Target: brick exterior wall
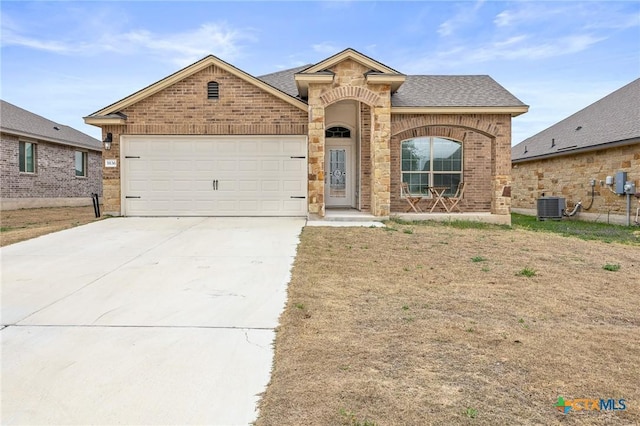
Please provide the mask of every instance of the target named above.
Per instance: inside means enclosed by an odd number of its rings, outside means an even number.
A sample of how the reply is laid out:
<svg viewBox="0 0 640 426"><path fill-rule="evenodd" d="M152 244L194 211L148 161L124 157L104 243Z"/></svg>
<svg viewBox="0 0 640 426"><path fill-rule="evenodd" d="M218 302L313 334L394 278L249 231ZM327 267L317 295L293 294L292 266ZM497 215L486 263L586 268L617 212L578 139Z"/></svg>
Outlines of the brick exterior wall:
<svg viewBox="0 0 640 426"><path fill-rule="evenodd" d="M91 194L96 193L102 196L102 161L100 152L88 150L42 141L37 141L36 156L36 173L20 173L19 168L19 141L24 140L14 135L2 133L0 137L0 150L1 154L0 169L1 197L5 199L16 198L60 198L85 197L90 200ZM88 152L88 177L75 177L75 154L77 150ZM23 141L32 142L31 138Z"/></svg>
<svg viewBox="0 0 640 426"><path fill-rule="evenodd" d="M103 138L110 131L113 136L112 150L105 152L105 158L117 159L118 168L103 168L104 210L109 213L120 214L121 209L120 188L120 135L127 134L236 135L306 135L308 127L307 112L300 109L217 67L212 65L133 105L126 108L122 111L127 117L126 125L103 126ZM207 98L207 84L211 80L219 83L219 99L213 100Z"/></svg>
<svg viewBox="0 0 640 426"><path fill-rule="evenodd" d="M219 135L234 134L271 135L275 134L292 135L307 135L307 113L245 81L213 65L121 111L127 116L126 133L131 134L210 134ZM207 99L207 84L211 80L219 83L219 99L215 100Z"/></svg>
<svg viewBox="0 0 640 426"><path fill-rule="evenodd" d="M510 115L480 114L450 115L392 115L391 162L391 208L393 212L404 212L408 205L401 197L400 191L401 173L401 141L409 138L423 136L445 137L462 142L463 148L463 180L467 182L464 198L460 203L461 210L471 212L490 212L496 214L508 214L510 210L510 198L504 194L504 188L510 186L510 163L511 119ZM430 201L425 200L420 202L425 205Z"/></svg>
<svg viewBox="0 0 640 426"><path fill-rule="evenodd" d="M609 176L614 176L617 171L627 171L627 180L636 182L637 192L640 190L640 143L631 145L575 154L513 164L512 170L513 180L513 207L521 209L537 209L537 199L543 196L557 196L566 198L569 209L580 200L585 208L591 201L591 192L590 179L596 179L595 194L593 205L588 211L584 210L578 216L588 214L600 214L606 219L609 213L626 215L626 197L615 194L607 187L599 184ZM635 210L639 205L634 197L632 207L632 216L635 216Z"/></svg>

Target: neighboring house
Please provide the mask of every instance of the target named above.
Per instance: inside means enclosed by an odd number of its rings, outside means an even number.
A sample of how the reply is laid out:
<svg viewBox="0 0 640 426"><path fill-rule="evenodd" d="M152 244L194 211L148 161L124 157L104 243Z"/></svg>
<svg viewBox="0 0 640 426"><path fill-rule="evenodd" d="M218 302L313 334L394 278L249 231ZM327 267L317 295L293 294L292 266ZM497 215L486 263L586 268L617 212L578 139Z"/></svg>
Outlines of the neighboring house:
<svg viewBox="0 0 640 426"><path fill-rule="evenodd" d="M92 193L102 194L102 164L101 155L102 145L100 141L70 127L52 121L1 100L0 116L0 210L7 210L37 207L92 205Z"/></svg>
<svg viewBox="0 0 640 426"><path fill-rule="evenodd" d="M510 168L511 118L526 112L528 107L488 76L407 76L350 48L315 64L257 77L252 76L211 55L85 118L86 123L102 127L103 137L113 140L112 149L103 153L113 167L104 167L105 212L134 216L158 215L295 216L324 217L327 208L355 209L381 218L405 210L407 205L401 197L401 181L408 181L413 192L426 193L426 185L447 185L452 193L460 179L468 183L463 210L495 215L499 221L510 223Z"/></svg>
<svg viewBox="0 0 640 426"><path fill-rule="evenodd" d="M512 147L512 173L513 177L512 206L514 211L529 214L536 214L537 198L555 196L566 198L567 210L572 211L575 204L581 201L584 208L577 210L577 217L588 220L607 221L626 224L627 197L615 193L615 184L606 185L607 176L615 177L617 172L627 172L627 181L635 182L637 189L640 182L640 79L637 79L558 123ZM633 198L630 211L634 217L638 202Z"/></svg>

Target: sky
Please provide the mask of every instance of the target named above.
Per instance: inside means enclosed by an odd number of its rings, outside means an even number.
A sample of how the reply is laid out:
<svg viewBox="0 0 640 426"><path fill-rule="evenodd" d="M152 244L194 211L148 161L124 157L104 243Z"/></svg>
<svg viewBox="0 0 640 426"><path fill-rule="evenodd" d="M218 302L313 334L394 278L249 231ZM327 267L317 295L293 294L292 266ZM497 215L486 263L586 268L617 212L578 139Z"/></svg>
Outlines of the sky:
<svg viewBox="0 0 640 426"><path fill-rule="evenodd" d="M83 118L211 54L255 76L317 62L350 47L402 73L417 75L489 75L531 108L529 112L512 120L512 145L517 144L640 77L640 1L420 1L403 2L345 1L220 2L216 1L0 1L1 24L0 41L0 99L100 139L100 128L84 124Z"/></svg>

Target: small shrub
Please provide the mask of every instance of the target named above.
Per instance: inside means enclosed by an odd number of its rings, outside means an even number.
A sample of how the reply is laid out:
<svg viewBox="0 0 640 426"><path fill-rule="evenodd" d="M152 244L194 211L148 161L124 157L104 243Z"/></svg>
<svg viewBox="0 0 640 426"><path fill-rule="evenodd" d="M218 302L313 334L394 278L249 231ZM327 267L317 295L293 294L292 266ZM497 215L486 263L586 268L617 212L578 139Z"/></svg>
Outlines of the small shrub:
<svg viewBox="0 0 640 426"><path fill-rule="evenodd" d="M536 271L534 269L527 267L516 273L516 276L519 276L532 277L536 275Z"/></svg>
<svg viewBox="0 0 640 426"><path fill-rule="evenodd" d="M465 413L467 417L472 418L476 418L478 414L478 410L473 408L467 408Z"/></svg>
<svg viewBox="0 0 640 426"><path fill-rule="evenodd" d="M605 270L615 272L619 270L620 269L620 265L618 264L607 264L603 266L604 271Z"/></svg>
<svg viewBox="0 0 640 426"><path fill-rule="evenodd" d="M476 256L470 259L475 263L479 262L483 262L487 260L487 259L481 256Z"/></svg>

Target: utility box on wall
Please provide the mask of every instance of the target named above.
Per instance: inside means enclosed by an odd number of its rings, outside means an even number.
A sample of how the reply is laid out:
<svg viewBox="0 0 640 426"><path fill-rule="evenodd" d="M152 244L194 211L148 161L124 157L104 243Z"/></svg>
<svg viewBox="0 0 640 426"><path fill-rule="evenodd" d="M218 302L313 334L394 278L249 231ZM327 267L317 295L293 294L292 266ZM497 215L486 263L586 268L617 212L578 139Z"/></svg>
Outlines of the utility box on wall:
<svg viewBox="0 0 640 426"><path fill-rule="evenodd" d="M621 171L616 173L615 178L615 193L618 194L625 194L625 190L624 187L627 180L627 172L626 172Z"/></svg>

